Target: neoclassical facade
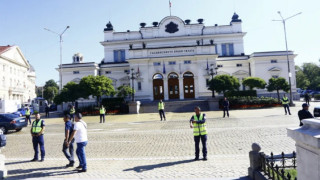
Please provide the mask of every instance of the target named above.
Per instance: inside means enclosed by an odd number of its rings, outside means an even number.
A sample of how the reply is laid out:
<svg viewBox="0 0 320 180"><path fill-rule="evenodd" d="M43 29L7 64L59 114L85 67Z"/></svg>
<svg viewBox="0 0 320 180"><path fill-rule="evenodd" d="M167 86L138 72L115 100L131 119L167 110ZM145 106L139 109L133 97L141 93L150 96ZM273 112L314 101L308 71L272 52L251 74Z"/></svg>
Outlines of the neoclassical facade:
<svg viewBox="0 0 320 180"><path fill-rule="evenodd" d="M0 46L0 100L18 100L22 103L28 102L36 97L35 90L35 82L36 76L34 68L30 64L23 55L19 47L17 46Z"/></svg>
<svg viewBox="0 0 320 180"><path fill-rule="evenodd" d="M134 85L136 92L136 99L141 100L157 100L161 99L168 100L197 99L202 99L210 97L211 93L207 88L208 81L212 78L211 74L211 69L217 69L217 74L227 74L232 75L238 78L241 85L240 89L246 89L240 82L247 77L259 77L263 79L267 82L271 77L283 77L288 79L288 71L286 55L287 51L255 52L249 55L244 52L244 46L243 37L247 34L242 29L242 21L236 13L232 17L230 23L226 25L211 25L204 26L204 19L198 19L196 23L193 23L189 20L183 20L175 16L170 16L166 17L159 22L153 22L151 26L146 26L146 23L140 23L140 29L136 31L116 32L110 21L104 31L104 39L101 43L104 47L104 58L99 64L95 63L85 63L81 61L82 56L74 55L72 64L64 64L62 69L63 75L63 85L70 81L78 81L82 77L89 74L95 75L99 74L111 78L115 87L123 85L132 85L131 72L135 73ZM294 66L294 59L296 55L289 51L289 58L292 75L292 87L294 93L296 86ZM259 94L269 93L266 90L258 90ZM74 60L79 58L79 62Z"/></svg>

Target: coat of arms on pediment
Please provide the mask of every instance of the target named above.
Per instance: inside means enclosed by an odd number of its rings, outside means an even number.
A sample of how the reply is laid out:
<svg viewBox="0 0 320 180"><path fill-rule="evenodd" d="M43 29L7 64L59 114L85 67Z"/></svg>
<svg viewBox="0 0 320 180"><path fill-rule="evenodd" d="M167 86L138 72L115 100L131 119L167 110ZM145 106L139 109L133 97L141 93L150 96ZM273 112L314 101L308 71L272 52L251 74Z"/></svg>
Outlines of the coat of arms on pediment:
<svg viewBox="0 0 320 180"><path fill-rule="evenodd" d="M165 26L166 27L165 31L169 33L174 33L178 31L179 31L178 26L178 24L175 24L175 23L171 21L170 23Z"/></svg>

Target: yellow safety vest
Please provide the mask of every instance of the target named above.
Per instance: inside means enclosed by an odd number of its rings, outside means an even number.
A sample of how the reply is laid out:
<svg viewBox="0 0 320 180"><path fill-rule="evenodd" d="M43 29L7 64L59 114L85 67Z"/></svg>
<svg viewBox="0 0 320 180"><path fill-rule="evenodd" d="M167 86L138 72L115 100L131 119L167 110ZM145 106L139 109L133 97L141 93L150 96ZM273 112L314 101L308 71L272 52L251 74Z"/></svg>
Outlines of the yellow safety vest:
<svg viewBox="0 0 320 180"><path fill-rule="evenodd" d="M194 136L205 135L207 134L206 125L206 123L200 124L194 123L193 126L193 134ZM198 119L197 115L194 115L194 121L199 121L203 120L203 115L201 112L199 119Z"/></svg>
<svg viewBox="0 0 320 180"><path fill-rule="evenodd" d="M281 100L283 105L289 104L289 102L288 97L283 97Z"/></svg>
<svg viewBox="0 0 320 180"><path fill-rule="evenodd" d="M105 114L105 109L104 108L100 108L100 114Z"/></svg>
<svg viewBox="0 0 320 180"><path fill-rule="evenodd" d="M34 120L32 126L32 133L40 133L42 129L41 126L41 124L43 120L39 120L37 124L37 122L38 121Z"/></svg>
<svg viewBox="0 0 320 180"><path fill-rule="evenodd" d="M75 114L75 109L73 108L70 109L70 114Z"/></svg>
<svg viewBox="0 0 320 180"><path fill-rule="evenodd" d="M164 103L162 102L161 104L159 101L158 106L158 110L164 110Z"/></svg>
<svg viewBox="0 0 320 180"><path fill-rule="evenodd" d="M30 114L30 110L26 110L25 115L29 116Z"/></svg>

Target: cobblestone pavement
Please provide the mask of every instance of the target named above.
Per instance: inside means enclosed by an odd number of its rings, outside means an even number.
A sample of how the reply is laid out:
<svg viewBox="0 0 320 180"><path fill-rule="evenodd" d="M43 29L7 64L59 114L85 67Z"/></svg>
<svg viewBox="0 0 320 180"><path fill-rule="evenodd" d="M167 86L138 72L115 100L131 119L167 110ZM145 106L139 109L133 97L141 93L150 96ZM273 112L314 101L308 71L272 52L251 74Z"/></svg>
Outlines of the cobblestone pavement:
<svg viewBox="0 0 320 180"><path fill-rule="evenodd" d="M71 168L63 168L68 163L62 152L62 143L64 138L63 121L57 118L45 119L46 123L45 143L46 153L46 158L44 162L29 162L33 157L33 150L29 127L25 128L20 132L9 133L7 137L7 146L1 151L6 157L6 167L8 171L8 179L44 178L75 179L192 179L245 179L249 164L248 153L251 149L251 144L255 142L259 143L265 153L273 152L277 154L283 151L287 153L295 150L294 141L286 136L286 127L298 127L298 121L297 113L302 104L298 102L296 107L291 108L293 116L285 115L283 108L258 109L254 110L236 110L230 111L230 118L221 118L223 112L219 111L205 112L207 116L208 138L208 161L191 161L194 157L194 144L192 131L189 127L188 121L194 113L167 113L167 121L161 122L157 114L123 115L117 115L107 116L105 124L99 124L99 117L83 117L88 124L88 130L89 142L86 149L88 165L88 172L79 174Z"/></svg>

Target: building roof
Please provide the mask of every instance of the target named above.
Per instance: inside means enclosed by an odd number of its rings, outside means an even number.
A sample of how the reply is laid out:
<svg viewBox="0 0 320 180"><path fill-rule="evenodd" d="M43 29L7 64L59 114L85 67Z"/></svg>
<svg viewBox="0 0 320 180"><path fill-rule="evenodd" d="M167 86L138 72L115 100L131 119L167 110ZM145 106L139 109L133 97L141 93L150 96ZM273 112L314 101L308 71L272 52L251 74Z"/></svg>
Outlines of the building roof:
<svg viewBox="0 0 320 180"><path fill-rule="evenodd" d="M12 46L8 45L9 46L0 46L0 54L1 54L10 49Z"/></svg>

